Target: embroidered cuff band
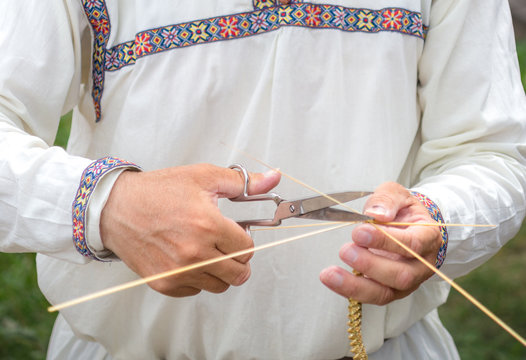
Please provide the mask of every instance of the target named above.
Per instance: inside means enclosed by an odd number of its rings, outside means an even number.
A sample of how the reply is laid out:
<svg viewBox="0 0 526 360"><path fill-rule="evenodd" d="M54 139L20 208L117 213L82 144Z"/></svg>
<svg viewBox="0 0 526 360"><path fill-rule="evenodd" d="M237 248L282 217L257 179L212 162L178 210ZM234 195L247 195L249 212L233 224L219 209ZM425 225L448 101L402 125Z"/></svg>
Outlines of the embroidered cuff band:
<svg viewBox="0 0 526 360"><path fill-rule="evenodd" d="M436 204L430 199L424 195L415 191L411 191L411 194L415 197L426 207L430 214L433 219L439 223L444 223L444 221L440 210ZM440 230L442 238L442 244L439 250L435 264L436 268L440 268L445 260L446 256L448 241L448 234L446 226L440 226Z"/></svg>
<svg viewBox="0 0 526 360"><path fill-rule="evenodd" d="M133 169L141 169L138 166L130 162L111 157L106 157L95 161L86 168L82 175L79 187L72 206L73 224L73 241L78 252L84 256L96 260L103 261L94 255L87 246L86 239L86 226L87 210L90 198L97 184L104 175L113 170L120 168L127 167Z"/></svg>

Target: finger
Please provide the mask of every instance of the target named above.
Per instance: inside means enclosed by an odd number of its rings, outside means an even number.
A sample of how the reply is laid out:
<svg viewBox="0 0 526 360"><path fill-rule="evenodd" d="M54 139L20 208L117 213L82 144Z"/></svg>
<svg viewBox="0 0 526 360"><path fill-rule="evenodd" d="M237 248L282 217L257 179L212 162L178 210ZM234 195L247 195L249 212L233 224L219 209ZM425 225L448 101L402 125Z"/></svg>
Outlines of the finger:
<svg viewBox="0 0 526 360"><path fill-rule="evenodd" d="M203 290L214 293L221 293L226 291L229 287L229 285L221 280L207 273L198 273L195 271L187 274L176 276L166 279L159 280L149 283L149 286L154 290L164 295L174 297L184 297L196 295ZM177 283L177 287L173 285ZM191 274L195 272L197 274Z"/></svg>
<svg viewBox="0 0 526 360"><path fill-rule="evenodd" d="M244 176L240 171L233 169L229 169L217 168L218 173L216 174L219 186L217 190L217 195L221 197L230 198L235 198L243 193L245 181ZM249 173L248 194L258 194L267 192L276 186L279 182L281 177L280 173L274 170L270 170L264 173Z"/></svg>
<svg viewBox="0 0 526 360"><path fill-rule="evenodd" d="M222 255L229 254L239 251L249 249L254 247L254 243L252 239L243 228L238 225L234 220L221 216L218 218L216 247ZM247 263L252 258L253 254L252 252L233 258L240 263Z"/></svg>
<svg viewBox="0 0 526 360"><path fill-rule="evenodd" d="M239 286L245 283L249 278L251 274L251 269L249 263L241 263L233 259L228 259L218 263L207 266L201 270L210 276L228 285ZM212 291L208 287L204 290ZM211 286L214 284L210 283L211 284L206 286Z"/></svg>
<svg viewBox="0 0 526 360"><path fill-rule="evenodd" d="M425 257L436 256L441 243L440 236L440 231L438 227L422 226L417 225L403 228L395 227L388 227L380 226L392 236L417 253ZM382 250L402 255L406 257L412 257L412 255L405 250L391 238L374 226L370 224L363 224L353 229L352 234L353 242L358 245L364 247Z"/></svg>
<svg viewBox="0 0 526 360"><path fill-rule="evenodd" d="M160 291L155 287L150 285L151 288L156 291L164 295L174 297L184 297L193 296L199 294L202 290L200 289L188 286L179 287L177 288L168 290L163 292L164 291Z"/></svg>
<svg viewBox="0 0 526 360"><path fill-rule="evenodd" d="M250 178L248 192L250 194L258 194L265 193L269 191L276 186L277 186L281 179L281 174L277 171L272 169L264 173L249 173Z"/></svg>
<svg viewBox="0 0 526 360"><path fill-rule="evenodd" d="M335 292L347 298L351 298L360 302L377 305L384 305L389 303L394 300L407 296L411 292L401 291L397 291L389 287L380 284L371 279L360 276L356 276L341 268L336 266L332 266L322 271L320 275L320 280L329 288Z"/></svg>
<svg viewBox="0 0 526 360"><path fill-rule="evenodd" d="M251 272L249 263L244 264L234 260L235 259L229 259L207 266L200 270L209 275L210 279L201 279L203 282L203 289L214 292L220 292L222 287L217 287L218 285L211 280L215 280L230 286L230 285L237 286L244 284L250 277Z"/></svg>
<svg viewBox="0 0 526 360"><path fill-rule="evenodd" d="M368 199L364 207L364 213L375 218L376 221L385 222L393 221L401 209L412 204L413 200L411 195L408 190L399 184L392 182L388 182L379 186Z"/></svg>
<svg viewBox="0 0 526 360"><path fill-rule="evenodd" d="M181 274L150 282L149 286L156 291L168 296L177 297L191 296L196 294L203 290L214 293L221 293L227 290L231 285L238 286L247 281L250 276L250 266L247 264L242 264L231 259L222 262L197 269Z"/></svg>
<svg viewBox="0 0 526 360"><path fill-rule="evenodd" d="M355 270L363 274L367 277L383 285L399 291L414 291L419 285L434 273L419 261L415 259L408 259L394 260L371 252L354 244L350 243L342 246L339 254L341 259Z"/></svg>

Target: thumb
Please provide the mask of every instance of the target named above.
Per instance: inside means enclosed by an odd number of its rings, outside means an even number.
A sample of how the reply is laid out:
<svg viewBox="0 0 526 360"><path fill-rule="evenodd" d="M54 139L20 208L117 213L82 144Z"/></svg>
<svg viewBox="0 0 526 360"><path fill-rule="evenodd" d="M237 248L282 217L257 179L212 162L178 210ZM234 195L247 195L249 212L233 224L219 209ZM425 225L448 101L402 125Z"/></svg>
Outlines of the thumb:
<svg viewBox="0 0 526 360"><path fill-rule="evenodd" d="M276 186L277 186L281 178L281 174L276 170L271 169L264 173L250 173L249 175L250 179L248 189L248 194L258 194L265 193L269 191Z"/></svg>
<svg viewBox="0 0 526 360"><path fill-rule="evenodd" d="M217 192L218 196L228 198L234 198L242 194L244 190L245 182L244 176L242 172L234 169L224 169L225 171L222 175ZM269 191L277 185L281 178L281 174L275 170L270 170L264 173L248 173L249 178L248 189L249 195L265 193Z"/></svg>
<svg viewBox="0 0 526 360"><path fill-rule="evenodd" d="M411 196L408 190L399 184L392 182L388 182L379 186L367 201L364 207L364 213L367 215L372 217L381 222L389 222L394 220L400 210L411 204Z"/></svg>

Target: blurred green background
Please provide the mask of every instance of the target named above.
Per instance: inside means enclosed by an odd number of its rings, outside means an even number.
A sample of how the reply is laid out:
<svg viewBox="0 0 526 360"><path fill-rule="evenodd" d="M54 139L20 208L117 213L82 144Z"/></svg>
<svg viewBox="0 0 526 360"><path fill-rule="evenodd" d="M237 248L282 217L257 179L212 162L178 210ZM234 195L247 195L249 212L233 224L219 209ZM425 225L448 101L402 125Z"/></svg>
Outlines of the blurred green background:
<svg viewBox="0 0 526 360"><path fill-rule="evenodd" d="M0 254L0 359L44 359L48 341L55 316L46 312L48 304L37 287L34 254ZM500 252L484 265L463 278L458 279L458 283L499 316L520 334L526 337L526 223L518 235L505 246ZM495 360L526 359L526 349L461 296L453 289L447 303L439 309L440 316L454 338L463 359ZM64 146L67 142L71 120L70 115L63 117L57 137L56 145ZM526 84L526 39L516 43L522 71L523 84Z"/></svg>

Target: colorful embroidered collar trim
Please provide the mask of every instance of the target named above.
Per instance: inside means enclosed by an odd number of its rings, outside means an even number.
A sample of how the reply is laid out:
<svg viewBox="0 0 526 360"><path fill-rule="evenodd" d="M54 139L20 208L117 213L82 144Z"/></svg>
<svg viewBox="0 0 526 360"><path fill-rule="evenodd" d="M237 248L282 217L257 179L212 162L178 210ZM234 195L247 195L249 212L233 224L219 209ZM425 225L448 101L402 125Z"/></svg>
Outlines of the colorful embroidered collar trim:
<svg viewBox="0 0 526 360"><path fill-rule="evenodd" d="M104 75L105 71L104 66L106 54L106 49L110 33L111 26L108 11L104 0L81 0L89 22L93 30L93 35L94 39L93 46L93 60L92 65L93 81L92 96L95 108L96 120L99 121L101 117L101 101L104 83Z"/></svg>
<svg viewBox="0 0 526 360"><path fill-rule="evenodd" d="M378 10L354 9L331 5L316 5L305 3L294 3L284 6L276 6L244 13L217 17L161 27L144 31L137 34L135 40L120 44L107 50L105 66L106 71L115 71L125 66L134 64L139 58L171 49L179 48L225 40L238 39L273 31L285 26L305 27L319 29L336 29L348 32L365 32L374 33L382 31L398 32L423 38L424 31L420 14L401 9L391 8Z"/></svg>
<svg viewBox="0 0 526 360"><path fill-rule="evenodd" d="M271 0L253 0L253 3L254 9L262 9L275 6L278 5L285 5L284 3L287 1ZM288 3L299 3L303 2L303 0L289 0Z"/></svg>
<svg viewBox="0 0 526 360"><path fill-rule="evenodd" d="M82 0L84 8L94 32L93 69L93 97L98 121L101 115L100 104L103 89L104 71L115 71L132 64L142 57L178 48L227 40L233 40L266 33L288 26L316 29L334 29L346 32L376 33L381 32L396 32L424 39L427 29L423 24L421 14L400 8L386 8L378 10L349 8L341 6L316 4L293 1L287 5L276 5L271 1L254 0L255 10L247 12L198 20L146 30L138 33L135 39L106 49L110 32L110 20L104 0Z"/></svg>

